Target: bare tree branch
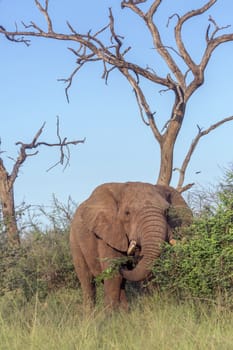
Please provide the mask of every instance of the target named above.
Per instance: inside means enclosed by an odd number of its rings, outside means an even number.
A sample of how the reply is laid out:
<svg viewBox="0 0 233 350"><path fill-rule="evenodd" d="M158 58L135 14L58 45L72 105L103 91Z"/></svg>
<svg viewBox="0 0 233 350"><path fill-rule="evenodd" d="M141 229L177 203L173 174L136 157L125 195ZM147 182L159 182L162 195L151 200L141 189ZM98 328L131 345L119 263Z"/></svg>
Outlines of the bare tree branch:
<svg viewBox="0 0 233 350"><path fill-rule="evenodd" d="M48 13L48 10L49 0L46 0L45 2L45 6L44 8L38 0L35 0L35 2L37 6L40 11L44 16L47 22L48 28L48 32L53 32L52 22L50 17Z"/></svg>
<svg viewBox="0 0 233 350"><path fill-rule="evenodd" d="M141 16L145 22L150 32L153 39L154 45L154 47L158 52L167 64L171 71L173 73L177 80L180 85L184 88L185 84L182 73L178 66L169 53L165 46L162 42L160 34L158 29L153 20L153 17L158 8L162 1L163 0L158 0L153 2L150 8L147 13L142 16Z"/></svg>
<svg viewBox="0 0 233 350"><path fill-rule="evenodd" d="M209 61L214 50L221 44L225 43L229 41L233 41L233 34L224 34L209 41L203 56L200 64L199 65L199 71L201 72L202 76L203 77L204 71ZM203 82L205 80L202 78Z"/></svg>
<svg viewBox="0 0 233 350"><path fill-rule="evenodd" d="M133 77L133 76L129 74L128 70L124 69L121 70L121 71L127 79L133 88L133 90L134 90L141 115L143 121L146 125L150 125L152 131L155 137L160 144L162 140L162 137L158 129L154 120L154 114L150 109L149 105L146 100L145 96L142 91L139 85ZM148 118L148 122L146 122L143 115L143 110Z"/></svg>
<svg viewBox="0 0 233 350"><path fill-rule="evenodd" d="M209 20L215 25L215 29L210 39L209 37L210 25L207 29L206 36L207 46L200 64L199 65L194 62L184 44L181 33L184 23L190 19L194 17L202 14L211 8L218 0L209 0L205 5L198 9L190 11L181 17L177 15L178 19L178 22L175 28L175 35L177 46L182 57L184 61L192 72L194 76L194 78L187 88L185 92L185 101L191 96L193 92L197 90L197 88L203 84L204 80L204 71L212 53L217 46L222 43L233 40L233 34L224 35L220 37L214 39L215 34L220 30L225 29L229 27L228 25L224 27L218 27L212 17L210 15Z"/></svg>
<svg viewBox="0 0 233 350"><path fill-rule="evenodd" d="M188 184L184 186L181 188L177 188L177 191L180 193L182 193L190 189L191 187L192 189L192 186L196 183L191 183L189 184Z"/></svg>
<svg viewBox="0 0 233 350"><path fill-rule="evenodd" d="M73 43L74 47L67 48L73 53L77 64L67 79L59 79L66 83L65 89L67 100L69 101L68 91L72 84L74 79L84 65L88 63L99 62L103 63L102 77L107 84L110 73L117 69L128 81L134 91L142 120L144 124L149 125L155 138L159 142L161 153L161 162L158 183L165 184L170 183L173 166L173 152L176 140L182 125L185 114L186 105L190 97L204 82L205 69L214 51L219 45L233 40L233 33L219 35L220 31L227 29L229 25L220 27L210 15L205 35L206 43L200 63L195 62L195 57L192 56L184 42L182 37L184 26L192 19L205 13L215 5L218 0L205 0L204 5L179 16L178 12L168 18L167 27L175 16L177 22L174 28L176 47L165 45L155 17L164 0L147 1L143 0L127 0L121 1L121 8L130 10L141 19L151 37L155 54L160 56L167 67L167 72L164 76L157 73L157 69L148 68L147 64L144 68L127 59L127 53L131 50L131 46L125 46L124 37L116 32L114 15L110 8L108 23L95 32L89 31L84 34L80 33L67 21L68 33L66 34L54 31L52 19L49 13L49 0L44 0L43 5L41 0L34 0L39 11L46 21L46 29L42 28L32 21L27 25L23 23L23 30L18 30L17 25L15 31L9 31L0 25L0 34L4 35L8 40L29 44L28 37L38 37L54 39ZM173 90L174 96L174 101L170 116L163 129L160 133L157 124L142 85L143 79L162 86L161 91ZM62 151L66 151L67 142L58 136L59 142L53 145L60 146L61 157L59 163L65 162L70 155ZM193 152L183 164L184 174ZM228 120L224 120L211 126L217 127ZM182 176L180 181L179 189L183 186ZM48 144L35 141L36 145ZM204 136L202 130L197 137Z"/></svg>
<svg viewBox="0 0 233 350"><path fill-rule="evenodd" d="M146 0L140 1L132 1L128 0L130 1L123 1L121 2L121 6L122 10L124 8L129 8L141 17L143 17L144 14L143 13L136 5L143 2L146 2Z"/></svg>
<svg viewBox="0 0 233 350"><path fill-rule="evenodd" d="M196 136L193 140L187 153L184 159L181 169L179 169L180 174L178 183L177 188L180 191L182 188L184 181L186 170L189 163L192 155L201 137L202 137L208 134L212 131L219 127L221 125L225 123L233 120L233 116L231 116L226 118L225 118L212 125L208 128L204 130L200 130L202 129L198 126L198 132Z"/></svg>
<svg viewBox="0 0 233 350"><path fill-rule="evenodd" d="M202 7L198 9L190 11L181 17L178 17L178 22L175 28L175 35L177 46L179 50L181 56L191 71L193 72L194 76L197 75L197 66L189 54L186 48L182 39L181 31L183 26L186 21L194 17L202 14L208 10L217 0L211 0Z"/></svg>
<svg viewBox="0 0 233 350"><path fill-rule="evenodd" d="M3 33L8 40L14 42L19 43L23 43L27 46L31 45L30 44L30 40L25 40L23 36L19 38L15 38L16 35L15 34L13 35L8 34L5 28L1 25L0 26L0 33ZM14 33L18 33L16 32L18 31L14 32Z"/></svg>
<svg viewBox="0 0 233 350"><path fill-rule="evenodd" d="M41 127L36 133L31 142L32 143L25 143L20 141L16 142L16 145L20 145L20 148L18 156L14 163L11 173L9 174L5 166L1 157L0 158L0 203L2 211L3 219L3 224L6 232L6 236L9 243L17 247L20 243L20 239L19 232L17 224L15 208L14 203L14 191L13 189L14 183L18 175L20 168L27 158L36 155L40 151L33 151L38 147L42 145L49 146L56 146L60 148L60 159L53 167L59 164L59 163L63 165L65 162L64 169L65 169L69 163L70 155L69 145L76 145L80 143L84 143L85 139L81 140L68 141L66 137L61 139L60 132L59 119L57 116L57 132L58 142L56 143L39 142L38 140L42 133L45 126L45 122Z"/></svg>
<svg viewBox="0 0 233 350"><path fill-rule="evenodd" d="M172 89L170 82L163 78L158 76L154 73L135 64L127 61L123 58L130 49L129 47L120 52L123 45L120 39L121 37L115 33L114 24L114 18L110 9L109 20L110 20L109 24L92 35L89 31L87 34L80 34L76 32L72 26L68 23L68 26L71 31L71 34L63 34L52 31L44 31L33 23L28 26L33 28L37 31L18 31L10 32L0 27L0 33L8 36L15 41L15 38L19 36L23 37L37 37L50 38L58 40L75 42L81 44L78 50L71 49L72 51L78 58L77 63L81 67L75 69L71 75L72 79L68 78L67 81L69 86L74 76L85 63L102 60L104 63L119 68L117 69L126 68L132 71L136 74L140 75L153 82L164 85ZM110 28L112 44L108 45L103 44L98 38L99 34L108 29ZM52 23L52 21L45 7L46 14Z"/></svg>
<svg viewBox="0 0 233 350"><path fill-rule="evenodd" d="M74 70L68 78L62 78L58 79L58 81L62 81L66 83L67 83L67 85L65 89L66 99L67 97L67 101L69 104L69 94L68 92L72 84L73 80L73 79L78 71L80 70L85 63L85 62L81 63L74 69Z"/></svg>
<svg viewBox="0 0 233 350"><path fill-rule="evenodd" d="M45 126L45 122L37 132L33 138L32 143L25 143L20 141L16 142L16 145L20 145L20 149L19 154L16 160L11 173L9 176L9 187L12 188L21 166L23 164L27 157L36 155L39 151L31 153L26 152L30 150L34 150L41 146L56 147L60 147L60 160L53 165L50 169L59 164L64 165L64 170L68 166L70 157L69 145L76 145L85 142L85 139L81 140L67 141L67 136L63 139L61 138L60 133L59 119L57 116L57 133L58 141L57 143L39 142L38 140L42 133ZM66 159L65 165L63 164Z"/></svg>
<svg viewBox="0 0 233 350"><path fill-rule="evenodd" d="M212 17L213 16L209 16L209 21L214 24L215 30L213 32L211 36L208 40L209 41L214 39L216 33L219 31L226 29L230 27L230 25L222 26L224 27L219 27L216 22Z"/></svg>

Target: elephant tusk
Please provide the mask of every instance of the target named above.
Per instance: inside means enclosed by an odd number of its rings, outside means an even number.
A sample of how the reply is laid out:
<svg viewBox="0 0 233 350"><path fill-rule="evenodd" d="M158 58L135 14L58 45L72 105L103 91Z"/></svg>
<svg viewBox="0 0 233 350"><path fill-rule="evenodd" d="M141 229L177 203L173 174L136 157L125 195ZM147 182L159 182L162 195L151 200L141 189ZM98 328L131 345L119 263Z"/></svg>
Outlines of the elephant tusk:
<svg viewBox="0 0 233 350"><path fill-rule="evenodd" d="M176 245L176 240L174 239L170 239L169 242L169 244L173 246Z"/></svg>
<svg viewBox="0 0 233 350"><path fill-rule="evenodd" d="M136 241L135 240L131 240L127 251L127 255L132 255L135 251L136 245Z"/></svg>

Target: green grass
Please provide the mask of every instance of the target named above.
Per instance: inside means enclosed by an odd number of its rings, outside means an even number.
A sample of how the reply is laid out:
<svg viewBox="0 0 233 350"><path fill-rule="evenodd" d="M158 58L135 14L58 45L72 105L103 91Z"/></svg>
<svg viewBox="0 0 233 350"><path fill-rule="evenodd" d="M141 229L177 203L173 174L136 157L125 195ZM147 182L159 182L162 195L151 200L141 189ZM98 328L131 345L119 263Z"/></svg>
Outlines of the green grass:
<svg viewBox="0 0 233 350"><path fill-rule="evenodd" d="M190 350L194 349L203 350L233 350L233 313L217 305L208 306L199 302L198 304L190 301L180 303L174 302L167 297L162 298L157 295L144 297L139 297L131 302L131 309L130 313L116 312L108 315L101 306L87 315L82 308L80 296L74 292L63 291L49 296L46 302L40 303L37 297L32 302L24 304L18 296L5 296L0 298L0 350L27 350L31 349L46 350L95 350L99 349L104 350L157 350Z"/></svg>

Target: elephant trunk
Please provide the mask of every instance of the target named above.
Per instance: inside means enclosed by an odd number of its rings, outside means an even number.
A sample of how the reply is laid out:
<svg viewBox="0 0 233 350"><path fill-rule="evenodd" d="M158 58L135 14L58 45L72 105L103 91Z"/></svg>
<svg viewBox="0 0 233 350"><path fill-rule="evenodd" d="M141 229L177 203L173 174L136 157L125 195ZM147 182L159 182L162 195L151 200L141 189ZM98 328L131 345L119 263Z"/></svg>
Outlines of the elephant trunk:
<svg viewBox="0 0 233 350"><path fill-rule="evenodd" d="M154 261L158 258L161 252L161 244L165 241L167 233L167 223L165 219L164 214L161 209L157 208L152 208L148 209L145 209L139 218L137 226L137 237L136 241L141 247L141 254L140 252L141 259L133 270L127 270L125 269L121 271L123 277L128 280L133 281L140 281L145 279L150 273L152 269Z"/></svg>

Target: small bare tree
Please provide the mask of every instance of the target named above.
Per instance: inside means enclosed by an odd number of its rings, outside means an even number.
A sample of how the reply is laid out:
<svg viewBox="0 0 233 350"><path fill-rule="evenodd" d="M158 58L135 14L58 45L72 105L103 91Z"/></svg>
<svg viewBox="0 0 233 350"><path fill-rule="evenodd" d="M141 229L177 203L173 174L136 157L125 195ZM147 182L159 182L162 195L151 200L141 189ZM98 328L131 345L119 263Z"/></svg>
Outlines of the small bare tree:
<svg viewBox="0 0 233 350"><path fill-rule="evenodd" d="M107 81L110 73L116 69L125 77L133 89L143 122L150 127L152 132L160 147L161 155L160 170L157 183L168 185L172 179L174 147L184 119L187 103L192 95L204 82L204 74L213 52L219 45L233 40L233 34L221 34L228 26L220 27L210 15L205 35L206 45L199 63L195 62L182 38L183 28L190 20L207 12L218 0L207 0L202 7L188 12L181 16L177 12L168 18L168 26L172 18L177 20L174 29L175 47L169 47L165 45L155 19L158 10L163 4L164 0L129 0L121 1L121 8L130 10L141 19L149 33L153 42L155 55L159 55L167 66L167 76L160 75L151 67L142 67L133 62L127 60L127 54L132 48L124 46L124 38L116 33L115 26L115 19L111 9L109 9L109 24L94 33L89 31L85 34L80 33L67 21L68 34L56 32L53 26L53 21L49 13L49 0L45 0L43 5L39 0L35 0L35 4L47 22L47 27L43 28L32 21L28 24L22 23L23 29L18 31L18 27L12 31L1 27L0 33L6 36L8 40L29 44L27 37L41 37L70 42L75 44L75 48L69 48L76 58L77 66L71 74L65 81L67 82L66 93L70 87L74 77L86 63L101 61L103 65L103 77ZM159 130L157 121L154 117L154 112L151 108L141 83L143 79L164 87L163 91L172 90L174 97L174 102L170 115L162 131ZM183 163L178 169L180 174L177 189L181 192L191 187L192 183L184 186L184 178L188 164L200 138L224 123L233 120L233 116L229 116L208 127L205 131L198 128L198 132L189 149ZM109 30L109 42L105 41L106 34Z"/></svg>
<svg viewBox="0 0 233 350"><path fill-rule="evenodd" d="M14 160L14 164L11 172L9 174L5 166L2 158L0 156L0 202L2 211L3 223L6 234L6 237L9 244L16 246L20 244L20 238L18 229L17 224L14 201L14 184L19 172L20 167L21 167L28 157L37 155L39 151L35 149L41 146L55 147L59 147L60 151L60 158L58 162L53 165L50 169L56 165L61 164L65 167L69 164L70 155L69 146L72 145L76 145L80 143L84 143L85 140L68 141L66 137L63 140L60 136L59 129L59 119L57 119L57 132L58 142L54 143L50 143L38 141L44 129L45 122L35 135L31 143L16 142L16 145L20 146L18 157ZM30 152L34 150L34 152Z"/></svg>

